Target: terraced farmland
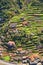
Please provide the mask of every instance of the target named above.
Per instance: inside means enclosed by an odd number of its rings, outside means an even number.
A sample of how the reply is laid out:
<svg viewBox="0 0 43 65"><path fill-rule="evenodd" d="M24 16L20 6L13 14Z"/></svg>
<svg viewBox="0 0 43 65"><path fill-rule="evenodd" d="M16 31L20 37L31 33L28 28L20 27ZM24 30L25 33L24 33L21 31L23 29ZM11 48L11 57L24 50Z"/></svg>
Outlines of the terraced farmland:
<svg viewBox="0 0 43 65"><path fill-rule="evenodd" d="M0 59L4 60L8 60L8 61L6 62L9 62L9 60L8 58L9 58L9 55L11 59L10 60L11 61L17 62L15 61L16 59L18 63L20 61L21 61L23 56L26 56L26 59L28 55L29 57L31 53L34 54L34 53L37 54L38 53L41 59L42 56L43 58L43 1L41 0L42 1L38 0L33 0L35 1L31 0L24 0L26 1L22 0L10 0L12 1L8 0L1 0L0 3L0 50L1 48L0 52L2 50L3 51L2 55L4 55L0 57ZM9 44L9 41L12 45L13 42L14 46L13 48L9 47L10 45L5 45L8 43ZM5 55L6 56L8 57L7 59L6 59ZM13 52L14 54L12 57ZM11 52L11 57L10 54ZM33 56L32 58L34 59ZM14 55L14 59L13 57Z"/></svg>

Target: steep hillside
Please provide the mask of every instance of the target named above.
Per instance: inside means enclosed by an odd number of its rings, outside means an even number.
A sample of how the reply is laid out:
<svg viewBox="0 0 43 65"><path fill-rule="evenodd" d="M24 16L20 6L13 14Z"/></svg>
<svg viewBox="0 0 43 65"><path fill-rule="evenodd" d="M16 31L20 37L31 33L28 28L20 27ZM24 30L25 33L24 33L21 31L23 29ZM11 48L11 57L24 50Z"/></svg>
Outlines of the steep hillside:
<svg viewBox="0 0 43 65"><path fill-rule="evenodd" d="M41 47L43 50L43 0L0 0L0 40L2 43L9 42L7 41L11 40L15 41L17 48L20 46L24 49L31 49L34 53L35 51L35 53L39 51L38 49ZM43 57L43 53L42 51L42 55ZM38 50L35 50L36 49Z"/></svg>
<svg viewBox="0 0 43 65"><path fill-rule="evenodd" d="M43 1L39 0L35 1L37 0L0 0L0 23L7 21L8 21L14 16L18 14L22 14L20 13L24 12L24 14L27 13L43 13Z"/></svg>

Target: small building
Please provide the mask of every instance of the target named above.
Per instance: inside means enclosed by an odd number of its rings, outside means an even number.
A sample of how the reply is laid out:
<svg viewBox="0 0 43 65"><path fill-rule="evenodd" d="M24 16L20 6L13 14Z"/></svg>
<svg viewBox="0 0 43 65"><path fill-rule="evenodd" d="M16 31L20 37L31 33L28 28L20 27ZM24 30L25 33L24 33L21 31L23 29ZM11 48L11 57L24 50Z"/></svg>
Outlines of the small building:
<svg viewBox="0 0 43 65"><path fill-rule="evenodd" d="M20 49L20 47L16 50L18 51L22 51L22 46Z"/></svg>
<svg viewBox="0 0 43 65"><path fill-rule="evenodd" d="M28 26L28 22L27 21L23 21L25 22L22 22L23 27L24 26Z"/></svg>
<svg viewBox="0 0 43 65"><path fill-rule="evenodd" d="M16 43L14 41L10 41L7 43L9 46L9 48L13 47L14 49L16 47Z"/></svg>
<svg viewBox="0 0 43 65"><path fill-rule="evenodd" d="M11 28L16 28L17 23L10 23L9 26Z"/></svg>
<svg viewBox="0 0 43 65"><path fill-rule="evenodd" d="M18 33L18 30L16 28L11 31L14 33Z"/></svg>
<svg viewBox="0 0 43 65"><path fill-rule="evenodd" d="M0 37L3 42L5 38L5 37L3 35Z"/></svg>
<svg viewBox="0 0 43 65"><path fill-rule="evenodd" d="M30 60L33 62L35 59L40 57L38 53L34 54L33 54L29 56Z"/></svg>
<svg viewBox="0 0 43 65"><path fill-rule="evenodd" d="M20 21L23 22L24 20L23 16L21 19L20 17Z"/></svg>
<svg viewBox="0 0 43 65"><path fill-rule="evenodd" d="M22 63L27 63L28 57L29 56L23 56L22 59Z"/></svg>
<svg viewBox="0 0 43 65"><path fill-rule="evenodd" d="M10 51L16 48L16 45L14 41L10 41L7 43L3 44L4 47L9 51Z"/></svg>
<svg viewBox="0 0 43 65"><path fill-rule="evenodd" d="M13 45L15 45L15 42L14 41L10 41L6 44Z"/></svg>
<svg viewBox="0 0 43 65"><path fill-rule="evenodd" d="M12 57L14 57L18 54L14 53L10 53L8 54Z"/></svg>
<svg viewBox="0 0 43 65"><path fill-rule="evenodd" d="M23 50L19 52L22 54L25 54L26 52L27 51Z"/></svg>
<svg viewBox="0 0 43 65"><path fill-rule="evenodd" d="M24 50L20 51L20 54L24 54L22 55L28 54L28 51L27 50Z"/></svg>

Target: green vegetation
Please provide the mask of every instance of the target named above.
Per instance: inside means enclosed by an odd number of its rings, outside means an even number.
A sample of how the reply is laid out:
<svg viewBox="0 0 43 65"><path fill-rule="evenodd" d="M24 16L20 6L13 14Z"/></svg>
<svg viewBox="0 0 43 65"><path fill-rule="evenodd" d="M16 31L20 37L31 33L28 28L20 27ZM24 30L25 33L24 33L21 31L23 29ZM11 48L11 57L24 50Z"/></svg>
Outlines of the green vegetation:
<svg viewBox="0 0 43 65"><path fill-rule="evenodd" d="M1 58L6 61L10 61L10 57L8 56L4 56L6 57Z"/></svg>
<svg viewBox="0 0 43 65"><path fill-rule="evenodd" d="M43 4L42 0L24 0L26 1L22 0L1 0L0 3L0 15L3 20L3 21L0 22L0 39L3 43L7 42L6 43L10 40L12 40L16 42L17 49L19 46L22 46L23 49L29 49L36 53L37 52L39 51L35 50L37 47L37 46L41 46L39 45L43 46ZM17 25L13 27L13 24L10 28L10 26L13 22L14 24L17 23ZM10 59L6 59L7 57L4 58L7 60L8 60Z"/></svg>

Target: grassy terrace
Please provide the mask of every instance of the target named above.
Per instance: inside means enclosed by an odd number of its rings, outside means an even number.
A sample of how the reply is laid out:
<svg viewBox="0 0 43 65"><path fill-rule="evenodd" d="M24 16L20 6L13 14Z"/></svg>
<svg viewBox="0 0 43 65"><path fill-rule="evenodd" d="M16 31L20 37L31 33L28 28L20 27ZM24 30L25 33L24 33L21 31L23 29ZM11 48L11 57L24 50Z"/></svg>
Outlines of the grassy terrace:
<svg viewBox="0 0 43 65"><path fill-rule="evenodd" d="M43 26L43 14L32 14L20 13L22 14L12 17L10 21L6 22L6 23L6 24L5 23L3 27L4 27L7 25L5 24L9 25L7 23L16 22L20 23L21 22L20 18L23 18L27 21L32 21L31 24L32 26ZM40 23L37 24L36 21L41 21L42 24L40 25Z"/></svg>
<svg viewBox="0 0 43 65"><path fill-rule="evenodd" d="M23 50L24 51L25 49L26 53L28 49L28 53L23 55L26 56L24 55L29 56L30 56L30 53L32 56L31 51L34 55L34 53L37 54L37 53L41 56L43 57L43 3L39 2L39 0L31 0L31 2L29 3L26 1L28 0L20 0L19 4L18 3L19 0L14 0L14 3L13 0L9 1L11 0L8 1L8 0L3 1L5 0L2 0L2 2L5 1L3 2L7 1L8 6L7 8L7 4L5 7L5 3L3 7L6 9L1 10L1 14L2 13L0 16L3 16L1 17L7 19L3 22L5 23L0 24L1 29L0 30L0 40L2 44L4 43L8 43L9 41L13 41L15 44L16 48L10 51L10 50L8 51L6 48L7 47L4 48L4 44L2 47L5 49L4 53L5 51L7 54L7 50L8 52L8 56L10 52L15 55L16 55L13 59L13 60L15 63L14 58L18 59L18 57L22 56L23 58L22 54L20 56L20 53L18 53L19 46L20 48L21 46L22 50L21 52L20 50L21 54ZM22 3L22 9L20 9L21 5L20 3ZM19 61L20 60L16 61L19 62ZM27 6L27 2L28 4ZM34 6L33 4L34 2ZM14 29L13 27L14 25ZM0 45L1 47L1 43ZM1 5L2 7L2 4ZM6 60L6 57L5 58Z"/></svg>

